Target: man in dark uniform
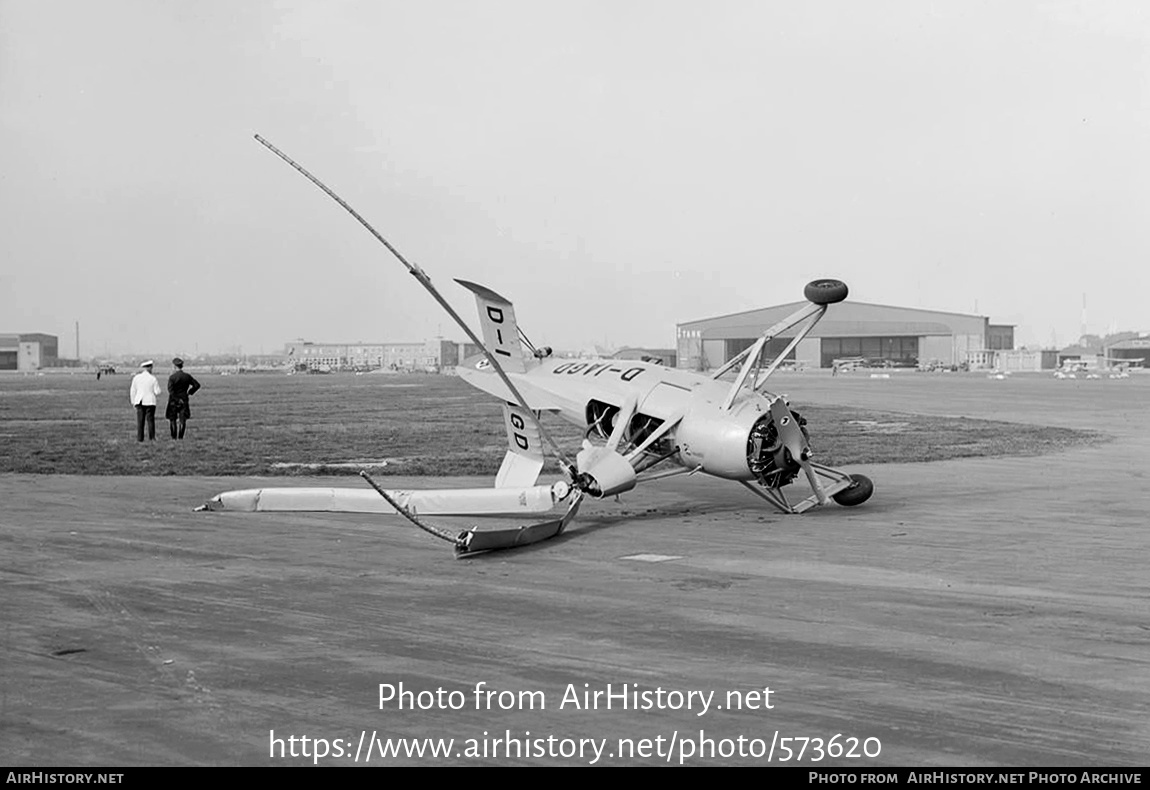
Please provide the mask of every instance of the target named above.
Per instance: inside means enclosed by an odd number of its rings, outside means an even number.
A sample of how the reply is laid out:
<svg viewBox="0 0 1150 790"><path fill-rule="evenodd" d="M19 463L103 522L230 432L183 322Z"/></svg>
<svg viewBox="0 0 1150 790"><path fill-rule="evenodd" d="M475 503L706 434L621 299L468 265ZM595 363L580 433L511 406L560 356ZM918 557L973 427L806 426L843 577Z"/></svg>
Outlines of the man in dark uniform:
<svg viewBox="0 0 1150 790"><path fill-rule="evenodd" d="M191 416L189 403L190 397L200 389L201 385L189 374L183 371L183 360L178 357L171 360L176 369L169 378L167 387L169 398L165 416L169 420L172 439L184 439L187 419Z"/></svg>

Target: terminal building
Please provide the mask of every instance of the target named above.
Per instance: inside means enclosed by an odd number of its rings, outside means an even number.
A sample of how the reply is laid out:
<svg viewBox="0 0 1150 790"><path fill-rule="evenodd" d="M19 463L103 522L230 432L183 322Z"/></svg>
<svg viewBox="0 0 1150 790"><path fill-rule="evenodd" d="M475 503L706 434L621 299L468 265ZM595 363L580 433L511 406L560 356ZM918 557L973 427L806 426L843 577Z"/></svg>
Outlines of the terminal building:
<svg viewBox="0 0 1150 790"><path fill-rule="evenodd" d="M966 366L973 368L993 368L997 352L1014 348L1014 326L993 324L984 316L847 301L833 305L807 336L786 358L808 368L831 368L837 360L858 360L901 367ZM695 370L716 369L754 343L769 327L809 303L797 302L678 324L677 329L677 367ZM769 360L782 351L797 334L796 326L768 343L765 354Z"/></svg>
<svg viewBox="0 0 1150 790"><path fill-rule="evenodd" d="M285 356L298 367L316 370L357 370L436 371L455 366L459 363L459 344L449 340L438 339L416 343L320 343L298 339L285 344Z"/></svg>
<svg viewBox="0 0 1150 790"><path fill-rule="evenodd" d="M58 366L58 336L41 333L0 333L0 371L34 371L43 368Z"/></svg>

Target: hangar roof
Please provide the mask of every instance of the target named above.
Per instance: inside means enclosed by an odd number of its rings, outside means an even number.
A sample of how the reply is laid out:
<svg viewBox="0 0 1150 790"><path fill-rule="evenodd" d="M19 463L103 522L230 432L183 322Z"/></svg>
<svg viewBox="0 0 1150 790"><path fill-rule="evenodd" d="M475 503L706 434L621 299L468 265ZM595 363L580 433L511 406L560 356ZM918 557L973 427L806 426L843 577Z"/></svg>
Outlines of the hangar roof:
<svg viewBox="0 0 1150 790"><path fill-rule="evenodd" d="M810 337L893 336L909 336L975 334L985 334L989 319L984 316L847 301L830 306L825 316L811 332ZM679 331L700 331L706 339L729 339L757 337L772 324L784 318L807 303L800 301L722 316L678 324ZM792 328L782 336L793 336L795 332Z"/></svg>
<svg viewBox="0 0 1150 790"><path fill-rule="evenodd" d="M1141 349L1150 348L1150 337L1140 337L1123 340L1106 346L1110 350Z"/></svg>
<svg viewBox="0 0 1150 790"><path fill-rule="evenodd" d="M669 348L631 347L625 347L617 350L610 356L620 359L629 359L633 357L623 355L636 354L673 355L677 354L677 349Z"/></svg>

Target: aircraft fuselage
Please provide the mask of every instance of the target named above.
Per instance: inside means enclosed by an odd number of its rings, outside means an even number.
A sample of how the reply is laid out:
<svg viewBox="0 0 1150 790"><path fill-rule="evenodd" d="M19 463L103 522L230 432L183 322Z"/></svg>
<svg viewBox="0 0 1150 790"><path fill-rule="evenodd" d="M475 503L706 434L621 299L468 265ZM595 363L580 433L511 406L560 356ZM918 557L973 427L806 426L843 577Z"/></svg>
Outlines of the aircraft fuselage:
<svg viewBox="0 0 1150 790"><path fill-rule="evenodd" d="M678 463L727 479L754 480L748 461L748 438L754 424L770 412L767 398L744 390L729 409L721 408L732 384L693 372L640 361L612 359L547 359L520 373L507 373L533 410L554 412L570 423L586 429L591 427L601 403L620 410L633 399L637 407L632 426L645 417L663 422L683 417L666 439L678 450ZM482 355L470 358L457 368L458 374L475 387L512 403L515 399Z"/></svg>

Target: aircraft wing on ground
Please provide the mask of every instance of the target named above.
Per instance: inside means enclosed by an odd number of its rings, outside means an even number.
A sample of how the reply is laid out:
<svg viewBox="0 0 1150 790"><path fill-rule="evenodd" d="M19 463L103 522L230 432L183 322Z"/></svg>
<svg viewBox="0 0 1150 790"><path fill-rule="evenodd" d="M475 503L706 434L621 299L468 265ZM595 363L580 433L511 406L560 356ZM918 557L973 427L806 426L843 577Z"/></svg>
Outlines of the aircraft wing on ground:
<svg viewBox="0 0 1150 790"><path fill-rule="evenodd" d="M568 493L567 483L559 482L554 484L512 488L457 489L443 490L389 490L389 495L405 509L423 515L485 515L547 512ZM330 488L269 488L240 490L221 493L196 510L254 512L318 512L395 513L399 512L375 491L370 489Z"/></svg>

